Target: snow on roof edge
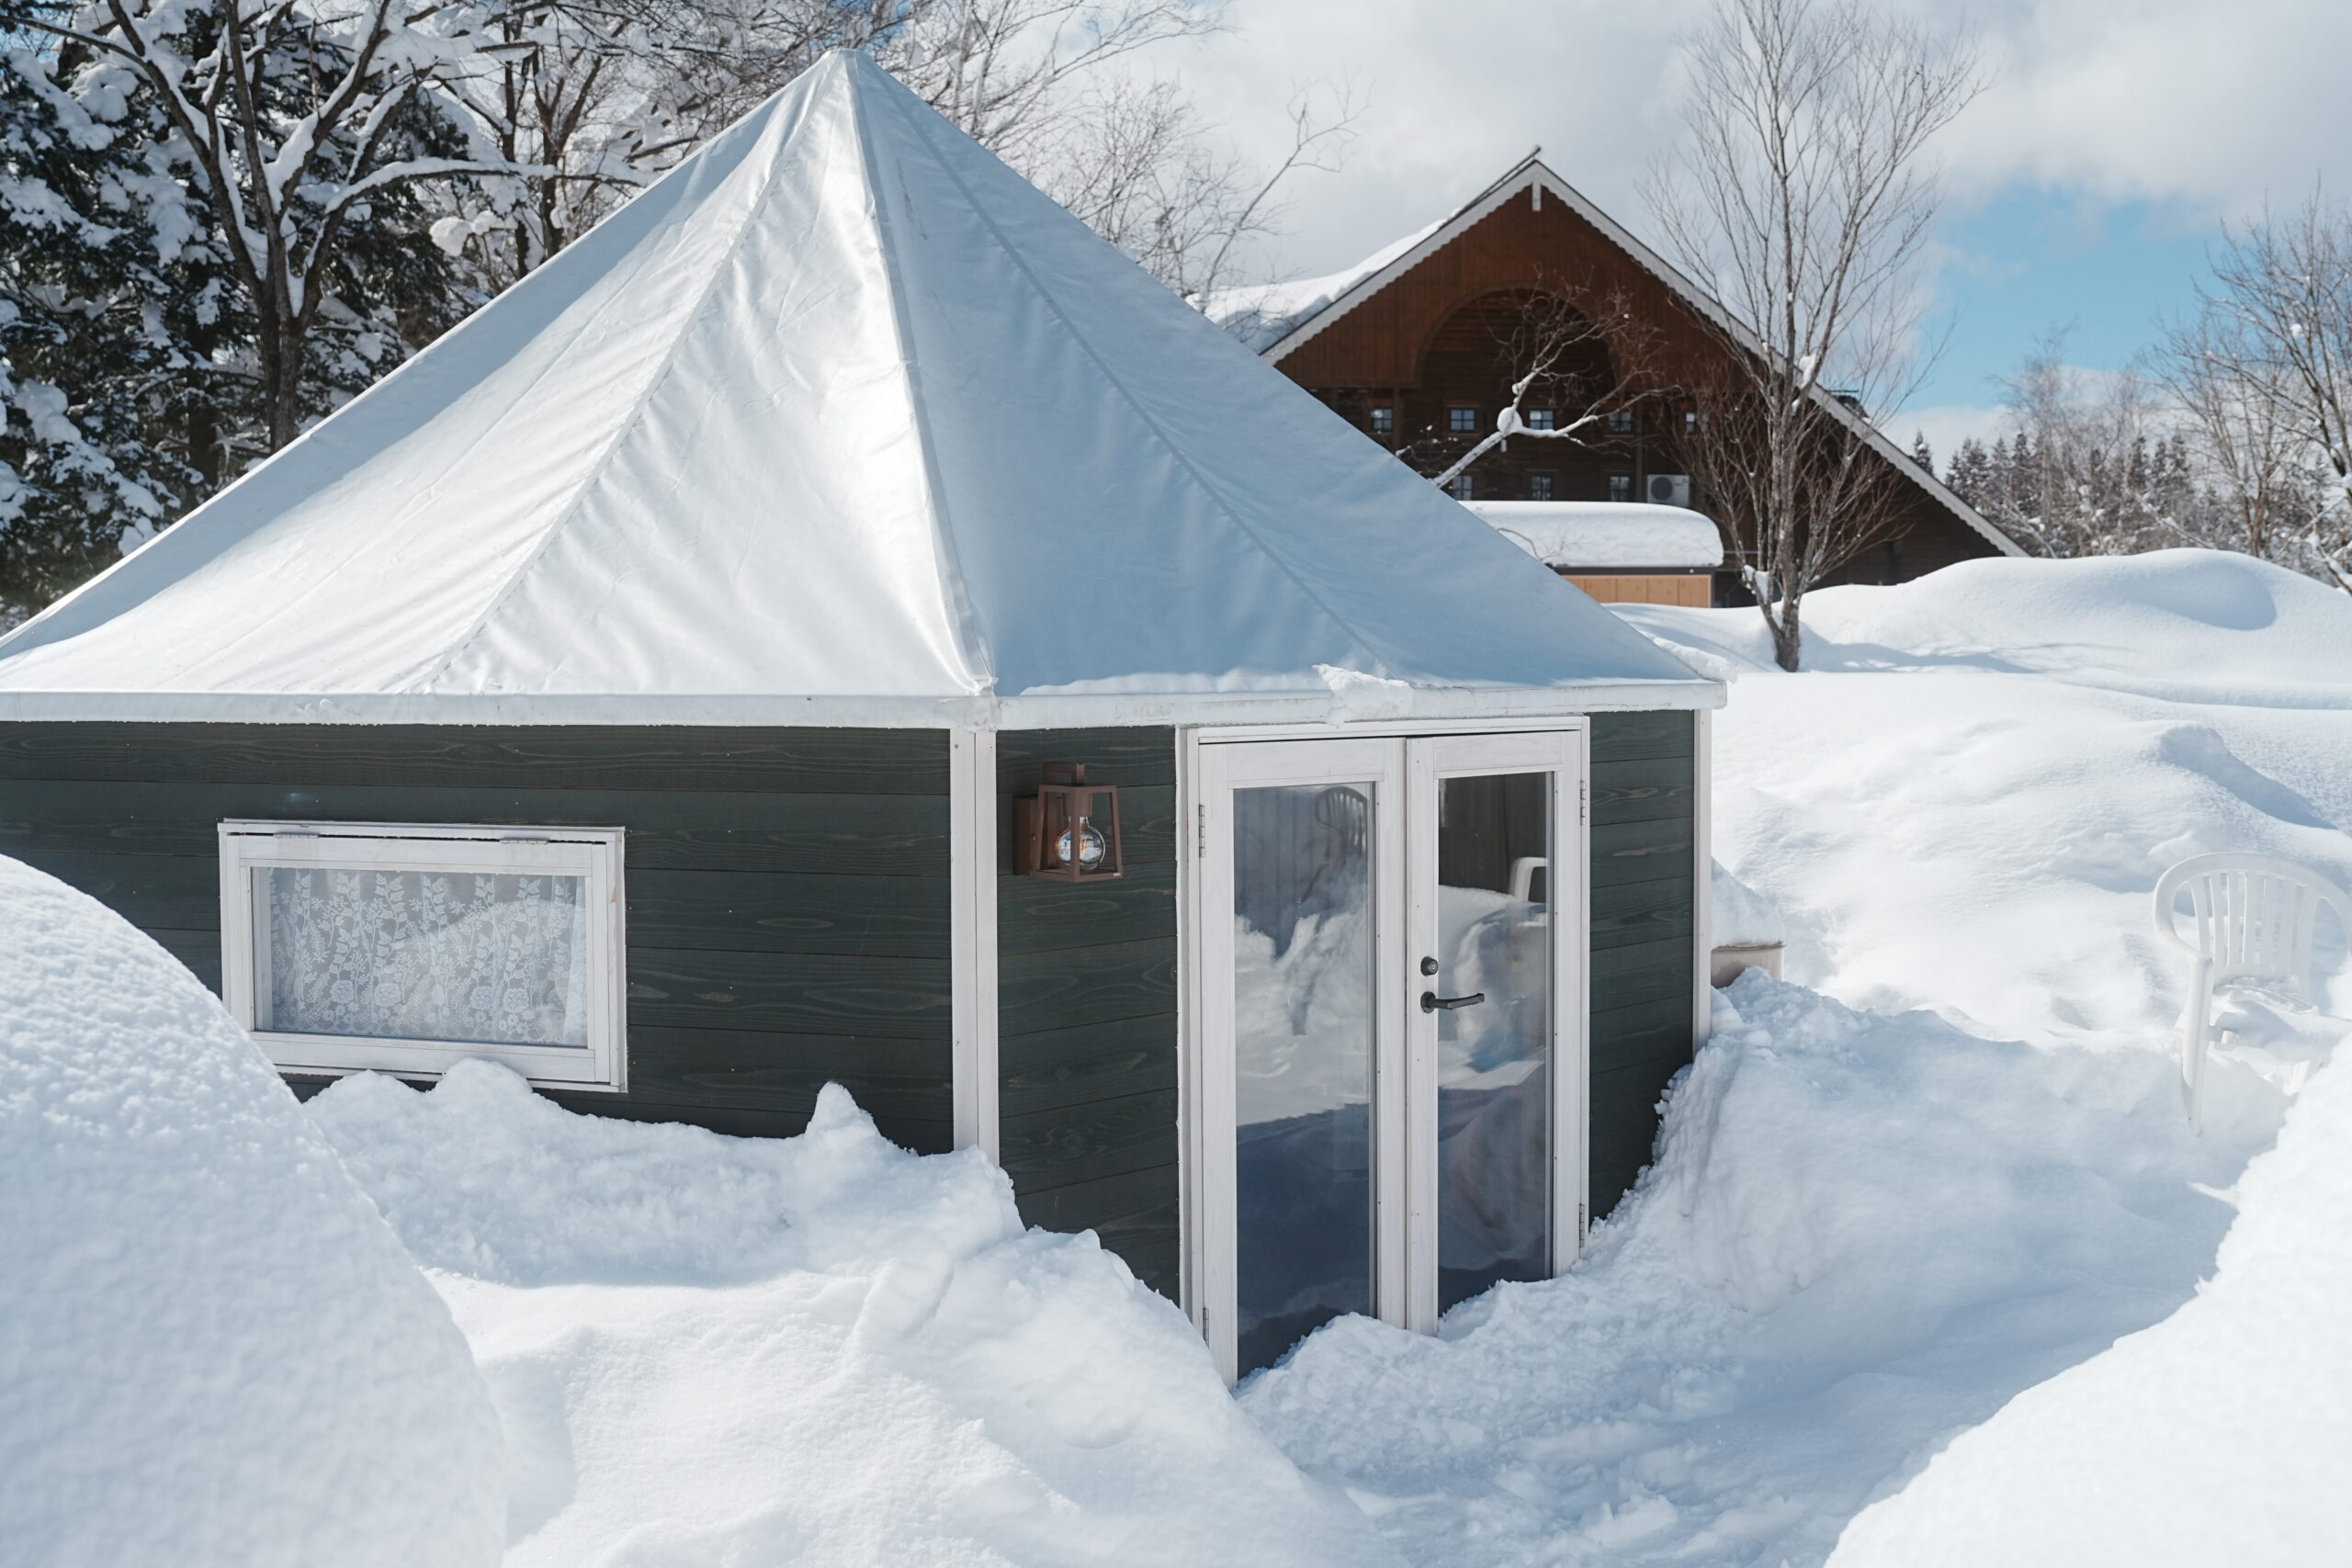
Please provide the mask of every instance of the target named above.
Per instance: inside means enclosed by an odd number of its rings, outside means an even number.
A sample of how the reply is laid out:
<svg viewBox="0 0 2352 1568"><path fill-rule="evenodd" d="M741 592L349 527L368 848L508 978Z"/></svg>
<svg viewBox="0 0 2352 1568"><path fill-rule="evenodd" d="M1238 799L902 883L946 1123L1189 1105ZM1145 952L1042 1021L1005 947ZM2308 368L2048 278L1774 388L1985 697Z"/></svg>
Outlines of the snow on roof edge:
<svg viewBox="0 0 2352 1568"><path fill-rule="evenodd" d="M1721 567L1724 553L1721 532L1714 521L1690 509L1644 502L1473 501L1462 504L1513 543L1555 570L1655 568L1679 570Z"/></svg>
<svg viewBox="0 0 2352 1568"><path fill-rule="evenodd" d="M0 692L0 721L503 726L585 725L999 729L1346 722L1380 719L1569 717L1591 712L1713 709L1724 705L1723 683L1694 671L1687 680L1601 679L1529 688L1419 687L1366 677L1341 690L1203 693L1050 693L999 698L855 696L595 694Z"/></svg>

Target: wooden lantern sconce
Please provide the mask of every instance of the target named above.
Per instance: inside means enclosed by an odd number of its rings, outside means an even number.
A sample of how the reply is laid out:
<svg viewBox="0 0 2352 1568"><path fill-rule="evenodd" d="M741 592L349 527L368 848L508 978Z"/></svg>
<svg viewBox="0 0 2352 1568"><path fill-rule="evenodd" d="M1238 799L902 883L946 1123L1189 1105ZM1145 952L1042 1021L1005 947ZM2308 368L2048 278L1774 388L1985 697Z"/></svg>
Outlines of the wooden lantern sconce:
<svg viewBox="0 0 2352 1568"><path fill-rule="evenodd" d="M1015 800L1015 868L1022 874L1057 881L1080 882L1112 879L1124 875L1124 862L1117 786L1087 784L1084 764L1046 763L1038 794Z"/></svg>

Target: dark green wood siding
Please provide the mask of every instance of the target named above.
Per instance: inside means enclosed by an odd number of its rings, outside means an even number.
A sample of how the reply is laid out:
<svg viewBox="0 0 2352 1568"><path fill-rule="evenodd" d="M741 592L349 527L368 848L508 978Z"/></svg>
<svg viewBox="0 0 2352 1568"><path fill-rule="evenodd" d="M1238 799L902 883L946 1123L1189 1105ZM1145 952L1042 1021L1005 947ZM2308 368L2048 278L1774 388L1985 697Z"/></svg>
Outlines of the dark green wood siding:
<svg viewBox="0 0 2352 1568"><path fill-rule="evenodd" d="M802 1130L823 1082L842 1081L895 1142L930 1153L952 1146L946 736L944 730L24 724L0 726L0 849L100 897L219 987L216 823L226 818L625 827L630 1084L628 1095L555 1093L549 1097L591 1113L700 1123L729 1134L785 1136Z"/></svg>
<svg viewBox="0 0 2352 1568"><path fill-rule="evenodd" d="M1595 1218L1608 1214L1650 1158L1657 1124L1656 1106L1669 1078L1690 1060L1693 1045L1695 715L1669 712L1594 715L1590 723L1590 1205Z"/></svg>
<svg viewBox="0 0 2352 1568"><path fill-rule="evenodd" d="M1166 728L1002 733L998 737L1001 1155L1027 1223L1057 1230L1092 1229L1147 1283L1174 1299L1179 1290L1177 946L1174 735ZM1114 881L1073 886L1014 874L1012 863L1012 801L1035 792L1046 761L1085 763L1090 782L1119 785L1127 874Z"/></svg>

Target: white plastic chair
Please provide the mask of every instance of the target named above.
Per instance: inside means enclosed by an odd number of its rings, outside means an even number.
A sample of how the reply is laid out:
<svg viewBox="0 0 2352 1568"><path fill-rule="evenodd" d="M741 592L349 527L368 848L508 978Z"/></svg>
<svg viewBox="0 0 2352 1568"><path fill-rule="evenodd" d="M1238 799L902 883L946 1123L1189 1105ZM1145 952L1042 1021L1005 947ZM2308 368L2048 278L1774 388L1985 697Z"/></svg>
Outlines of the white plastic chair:
<svg viewBox="0 0 2352 1568"><path fill-rule="evenodd" d="M2352 938L2352 898L2324 876L2289 861L2259 854L2217 853L2193 857L2171 867L2159 878L2154 894L2154 920L2160 935L2195 959L2182 1042L2182 1066L2191 1126L2201 1131L2201 1100L2206 1061L2222 1031L2214 1004L2216 988L2233 981L2251 980L2288 992L2307 1004L2317 1005L2312 971L2318 910L2329 907L2347 936ZM2194 941L2184 937L2179 930L2177 900L2185 889L2193 908Z"/></svg>

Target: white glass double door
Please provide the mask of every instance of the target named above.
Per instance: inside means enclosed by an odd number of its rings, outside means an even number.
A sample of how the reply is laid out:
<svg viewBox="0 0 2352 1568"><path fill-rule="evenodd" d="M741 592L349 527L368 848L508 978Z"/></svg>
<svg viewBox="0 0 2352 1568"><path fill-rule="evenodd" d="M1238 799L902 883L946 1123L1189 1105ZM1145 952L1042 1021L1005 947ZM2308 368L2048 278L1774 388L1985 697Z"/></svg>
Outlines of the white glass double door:
<svg viewBox="0 0 2352 1568"><path fill-rule="evenodd" d="M1216 743L1199 746L1198 1027L1193 1086L1192 1282L1194 1313L1229 1379L1267 1366L1318 1325L1350 1312L1428 1330L1442 1311L1501 1280L1544 1279L1573 1258L1581 1239L1584 1183L1582 731Z"/></svg>

